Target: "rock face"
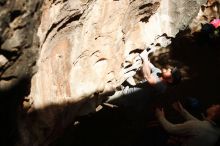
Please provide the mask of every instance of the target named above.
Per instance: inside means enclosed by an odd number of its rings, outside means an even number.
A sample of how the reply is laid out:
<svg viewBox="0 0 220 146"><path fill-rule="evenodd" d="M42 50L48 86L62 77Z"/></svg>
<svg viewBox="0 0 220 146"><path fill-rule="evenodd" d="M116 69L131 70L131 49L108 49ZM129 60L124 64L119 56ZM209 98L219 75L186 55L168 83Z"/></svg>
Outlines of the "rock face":
<svg viewBox="0 0 220 146"><path fill-rule="evenodd" d="M77 116L91 112L104 100L107 95L112 93L123 82L124 78L123 69L130 63L132 65L134 57L138 55L137 49L142 50L147 47L165 46L170 43L170 37L174 37L180 30L185 28L196 15L200 7L205 1L188 0L187 1L149 0L144 1L140 0L133 1L125 0L114 1L110 0L103 1L99 0L88 1L76 0L74 1L49 1L45 2L40 26L38 30L38 35L40 39L40 55L37 63L38 69L32 80L31 89L31 93L27 98L31 104L30 108L26 106L27 112L27 121L33 118L31 115L35 114L34 121L30 125L32 130L25 128L28 136L31 141L35 140L41 145L47 137L47 143L62 129ZM29 131L36 131L36 127L41 129L35 134L36 138L29 134ZM24 140L27 146L30 143Z"/></svg>
<svg viewBox="0 0 220 146"><path fill-rule="evenodd" d="M215 18L219 18L220 12L219 14L220 8L220 0L208 0L206 4L202 5L201 9L200 9L198 14L194 20L193 18L192 24L191 22L189 26L190 28L192 33L195 32L196 32L200 31L201 27L201 23L202 24L208 23Z"/></svg>
<svg viewBox="0 0 220 146"><path fill-rule="evenodd" d="M17 110L22 98L23 98L26 93L27 95L30 88L29 82L30 84L31 77L34 71L34 67L38 56L39 40L37 36L37 29L40 23L40 19L41 13L40 9L42 4L41 0L31 1L33 0L0 0L0 107L1 121L0 127L1 131L0 138L1 136L0 145L12 145L16 131L17 127L17 123L16 121L18 110Z"/></svg>
<svg viewBox="0 0 220 146"><path fill-rule="evenodd" d="M143 49L150 46L156 46L156 42L161 46L165 46L170 43L169 37L174 37L180 30L185 28L197 13L201 4L206 1L196 1L190 0L182 2L161 0L135 1L114 1L110 0L104 1L82 1L78 0L73 2L69 1L61 2L63 1L46 2L40 26L38 32L41 47L40 56L37 63L38 69L37 74L33 77L30 97L34 98L33 109L41 109L51 104L64 104L73 102L77 102L83 99L108 92L109 90L114 90L124 80L122 70L125 66L126 61L132 62L135 55L137 56L137 49Z"/></svg>
<svg viewBox="0 0 220 146"><path fill-rule="evenodd" d="M76 117L85 114L95 111L96 107L100 104L110 95L114 94L115 91L127 77L124 71L127 67L135 63L135 57L145 48L157 49L167 46L179 31L185 29L192 20L198 13L200 6L206 2L206 0L187 0L183 1L169 0L66 0L46 0L42 8L42 13L41 22L37 32L39 39L39 50L35 47L34 51L39 51L39 57L37 61L37 73L32 77L30 94L24 98L18 125L20 136L20 140L18 145L48 145L58 135L65 129L67 125L73 122ZM24 11L15 10L10 21L9 30L14 29L9 39L1 43L1 52L18 52L22 47L27 48L35 46L35 37L26 32L34 33L36 29L27 31L21 28L29 27L29 23L23 20L35 15L28 15L30 10ZM10 59L4 55L0 57L0 66L5 68ZM31 61L27 64L32 67L37 53L32 57L31 53L27 53ZM1 79L0 86L6 87L5 83ZM39 5L33 5L37 10L41 2L35 2ZM0 5L6 5L6 1L1 1ZM7 15L8 12L1 11L2 15ZM17 67L15 71L18 67L15 62L13 65ZM0 25L8 26L0 22ZM33 24L35 28L38 24ZM21 69L26 70L23 66Z"/></svg>
<svg viewBox="0 0 220 146"><path fill-rule="evenodd" d="M31 72L31 67L35 64L37 56L39 41L37 35L37 28L40 24L39 20L41 3L40 1L33 2L27 1L27 2L23 0L14 2L15 1L6 1L2 0L4 1L0 1L0 9L1 7L0 16L0 35L1 33L0 40L0 54L1 58L0 63L0 87L1 91L6 90L11 87L15 83L17 79L21 78L21 76L29 74ZM17 78L14 80L7 80L7 78Z"/></svg>

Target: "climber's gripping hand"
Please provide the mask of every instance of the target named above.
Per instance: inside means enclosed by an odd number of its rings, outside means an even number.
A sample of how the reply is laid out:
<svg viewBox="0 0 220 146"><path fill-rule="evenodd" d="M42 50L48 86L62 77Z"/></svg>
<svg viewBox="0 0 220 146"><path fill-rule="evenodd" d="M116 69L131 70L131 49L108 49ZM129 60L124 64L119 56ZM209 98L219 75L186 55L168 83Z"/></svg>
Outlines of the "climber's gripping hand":
<svg viewBox="0 0 220 146"><path fill-rule="evenodd" d="M147 48L149 49L146 49L139 55L134 59L134 62L131 66L127 67L124 68L123 72L125 79L125 80L135 75L137 71L138 70L142 68L143 62L144 61L148 61L148 56L151 52L151 49Z"/></svg>

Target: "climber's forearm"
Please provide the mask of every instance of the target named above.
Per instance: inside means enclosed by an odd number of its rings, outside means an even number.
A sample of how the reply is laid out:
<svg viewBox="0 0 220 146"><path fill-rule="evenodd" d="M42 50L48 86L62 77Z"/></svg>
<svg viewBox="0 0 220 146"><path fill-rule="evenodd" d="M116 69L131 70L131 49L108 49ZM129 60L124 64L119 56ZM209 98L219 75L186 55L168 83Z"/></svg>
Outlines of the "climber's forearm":
<svg viewBox="0 0 220 146"><path fill-rule="evenodd" d="M148 59L143 59L143 74L146 80L148 80L150 78L151 74L151 70L149 64L150 63Z"/></svg>

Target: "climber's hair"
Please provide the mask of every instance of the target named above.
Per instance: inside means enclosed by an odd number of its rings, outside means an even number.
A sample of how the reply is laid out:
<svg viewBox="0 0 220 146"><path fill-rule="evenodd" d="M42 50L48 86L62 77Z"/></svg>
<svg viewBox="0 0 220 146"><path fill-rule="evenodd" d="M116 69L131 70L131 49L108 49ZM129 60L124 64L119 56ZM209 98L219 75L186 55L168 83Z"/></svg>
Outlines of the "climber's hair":
<svg viewBox="0 0 220 146"><path fill-rule="evenodd" d="M171 71L171 73L173 80L170 84L172 85L176 85L180 83L182 78L182 76L180 70L176 67L174 67Z"/></svg>
<svg viewBox="0 0 220 146"><path fill-rule="evenodd" d="M203 24L201 30L201 32L205 34L209 34L214 32L215 28L212 24L206 23L207 24Z"/></svg>

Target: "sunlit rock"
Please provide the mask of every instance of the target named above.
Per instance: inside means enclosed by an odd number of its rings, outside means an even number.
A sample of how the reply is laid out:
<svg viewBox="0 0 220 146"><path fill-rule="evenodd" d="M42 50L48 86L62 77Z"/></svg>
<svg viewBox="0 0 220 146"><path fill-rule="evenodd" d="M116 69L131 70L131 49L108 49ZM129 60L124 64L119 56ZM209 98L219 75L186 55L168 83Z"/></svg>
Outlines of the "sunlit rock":
<svg viewBox="0 0 220 146"><path fill-rule="evenodd" d="M25 106L26 115L25 119L20 124L22 136L21 144L28 145L34 141L36 145L49 144L68 124L73 123L75 117L93 112L95 112L97 106L101 104L107 96L112 95L125 79L123 71L127 65L131 65L135 63L135 58L140 52L146 48L150 48L153 50L165 47L171 43L171 38L175 36L180 30L184 30L192 20L198 13L200 6L206 2L205 0L186 0L182 1L172 0L84 0L69 0L65 1L58 0L54 1L45 1L40 27L38 29L38 34L40 41L40 51L37 63L38 70L32 79L30 94L25 99L30 102L29 106Z"/></svg>

